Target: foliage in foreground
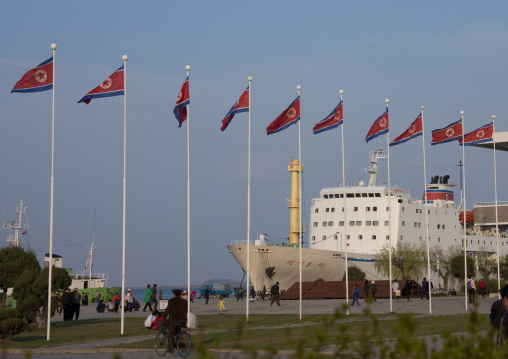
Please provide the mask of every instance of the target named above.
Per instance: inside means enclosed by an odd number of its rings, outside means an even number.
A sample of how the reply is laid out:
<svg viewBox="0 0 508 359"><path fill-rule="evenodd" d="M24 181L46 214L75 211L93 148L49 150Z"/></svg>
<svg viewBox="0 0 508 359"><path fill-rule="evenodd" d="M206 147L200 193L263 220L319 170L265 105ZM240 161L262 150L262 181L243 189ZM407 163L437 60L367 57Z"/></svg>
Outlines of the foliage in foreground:
<svg viewBox="0 0 508 359"><path fill-rule="evenodd" d="M0 339L3 339L14 336L22 331L26 328L26 322L22 320L21 313L17 309L13 308L0 308Z"/></svg>

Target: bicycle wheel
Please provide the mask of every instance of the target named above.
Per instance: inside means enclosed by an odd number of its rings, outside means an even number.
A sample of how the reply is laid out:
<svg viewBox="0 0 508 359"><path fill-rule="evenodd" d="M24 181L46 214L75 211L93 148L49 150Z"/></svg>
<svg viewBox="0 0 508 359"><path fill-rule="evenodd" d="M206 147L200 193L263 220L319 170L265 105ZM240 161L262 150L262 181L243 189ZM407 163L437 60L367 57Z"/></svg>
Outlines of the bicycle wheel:
<svg viewBox="0 0 508 359"><path fill-rule="evenodd" d="M156 337L155 340L155 350L158 356L164 356L167 352L169 348L169 342L167 334L164 332L159 332Z"/></svg>
<svg viewBox="0 0 508 359"><path fill-rule="evenodd" d="M186 357L190 354L192 347L192 342L190 334L186 332L181 332L177 337L176 339L175 346L178 351L178 354L182 357Z"/></svg>

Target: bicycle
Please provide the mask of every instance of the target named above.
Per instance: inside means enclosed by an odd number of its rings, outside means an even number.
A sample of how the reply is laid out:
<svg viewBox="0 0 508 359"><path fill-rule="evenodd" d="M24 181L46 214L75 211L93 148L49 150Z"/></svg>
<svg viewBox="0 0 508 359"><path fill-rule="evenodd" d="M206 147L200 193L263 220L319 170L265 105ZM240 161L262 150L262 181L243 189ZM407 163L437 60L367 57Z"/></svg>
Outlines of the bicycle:
<svg viewBox="0 0 508 359"><path fill-rule="evenodd" d="M173 340L173 344L174 346L173 350L178 353L182 357L186 357L190 354L192 347L192 342L191 337L189 333L181 330L184 325L178 325L176 334ZM159 332L155 339L155 350L158 356L165 356L167 352L170 352L169 347L170 343L169 338L169 322L159 322L158 327Z"/></svg>

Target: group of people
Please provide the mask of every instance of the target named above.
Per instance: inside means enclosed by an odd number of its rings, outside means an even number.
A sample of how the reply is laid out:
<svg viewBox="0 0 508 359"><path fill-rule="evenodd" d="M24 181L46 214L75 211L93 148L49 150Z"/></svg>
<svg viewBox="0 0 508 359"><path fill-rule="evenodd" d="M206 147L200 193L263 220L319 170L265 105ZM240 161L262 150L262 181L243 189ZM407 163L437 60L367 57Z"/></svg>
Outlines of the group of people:
<svg viewBox="0 0 508 359"><path fill-rule="evenodd" d="M74 320L78 320L79 316L82 297L77 288L76 288L71 292L69 288L66 288L61 295L60 291L53 294L53 303L56 311L60 316L63 311L63 321Z"/></svg>
<svg viewBox="0 0 508 359"><path fill-rule="evenodd" d="M153 287L149 284L147 284L147 288L145 290L145 296L144 301L145 305L142 312L146 312L146 309L148 305L149 310L152 311L157 308L157 284L153 284ZM154 309L152 309L152 304L153 306ZM162 294L162 291L160 290L161 294ZM163 295L158 296L160 297Z"/></svg>

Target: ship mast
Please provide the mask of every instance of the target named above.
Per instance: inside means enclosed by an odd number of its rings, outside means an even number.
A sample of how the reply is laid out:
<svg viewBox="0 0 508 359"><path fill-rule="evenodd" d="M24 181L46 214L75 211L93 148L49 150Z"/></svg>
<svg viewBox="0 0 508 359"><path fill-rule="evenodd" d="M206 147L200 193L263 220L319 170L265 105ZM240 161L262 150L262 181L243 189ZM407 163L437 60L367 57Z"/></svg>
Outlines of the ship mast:
<svg viewBox="0 0 508 359"><path fill-rule="evenodd" d="M17 221L6 221L3 226L3 228L8 229L14 230L14 235L9 235L6 242L10 242L10 245L17 247L19 246L19 230L23 229L27 230L29 227L29 223L22 224L22 213L26 212L26 206L23 206L23 202L22 197L15 211L19 214Z"/></svg>
<svg viewBox="0 0 508 359"><path fill-rule="evenodd" d="M378 158L387 158L387 156L381 156L382 152L383 154L383 150L382 148L376 151L370 152L369 156L371 165L367 168L366 167L366 172L370 173L370 177L368 185L369 187L373 187L376 186Z"/></svg>

